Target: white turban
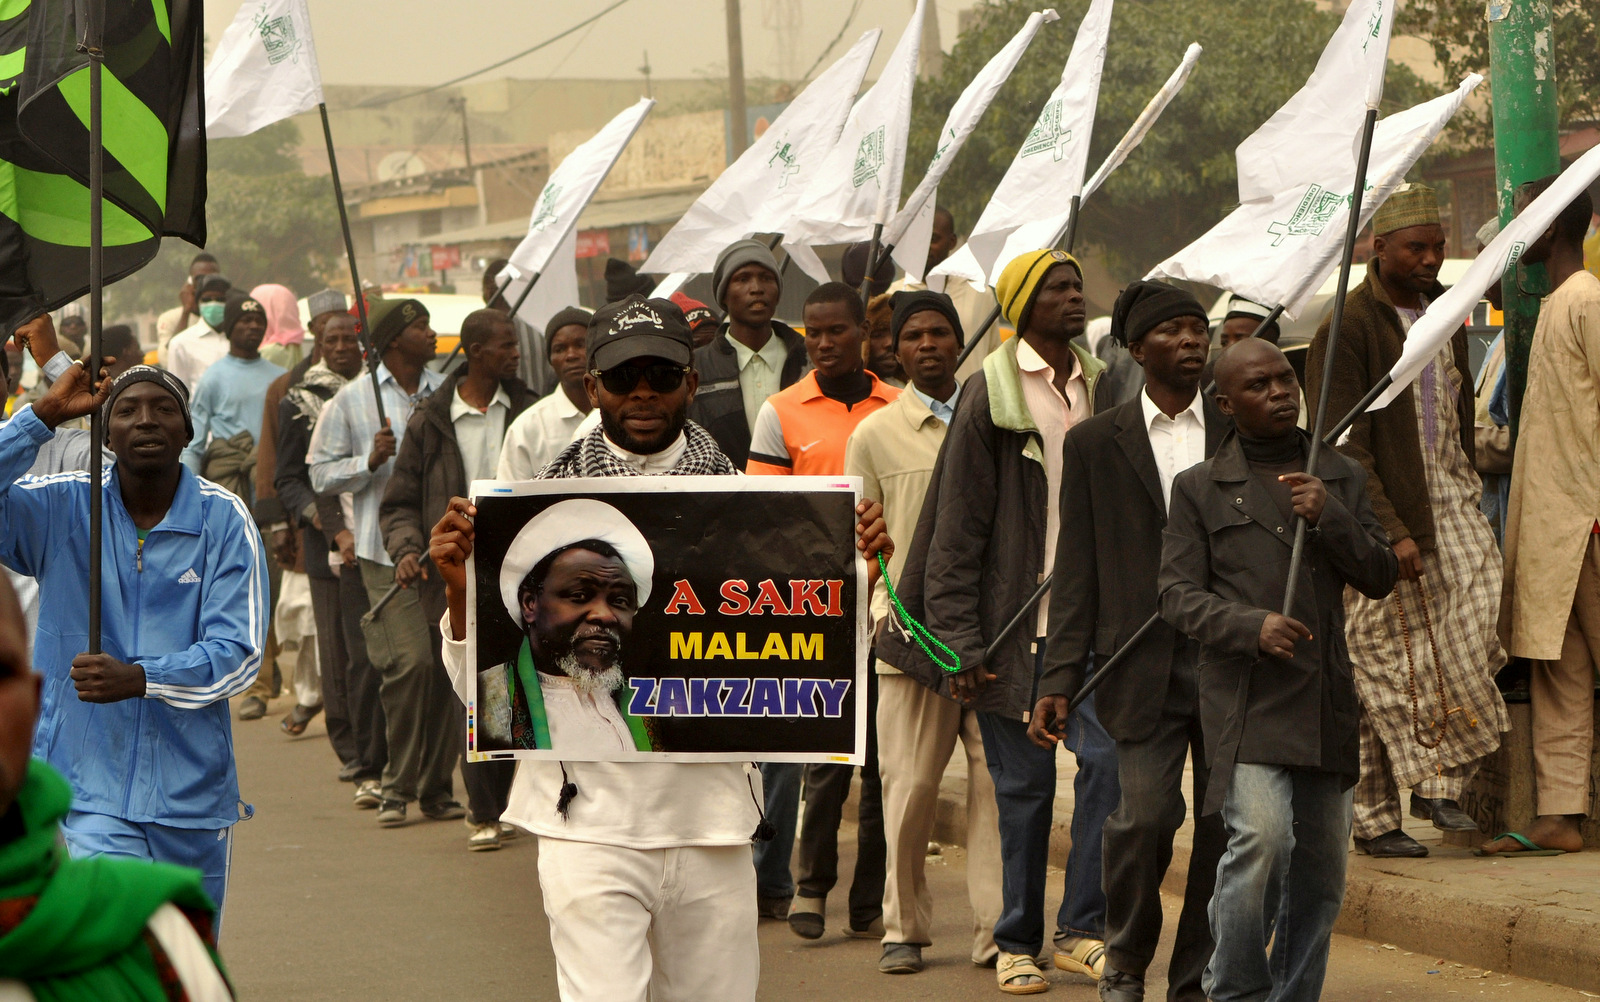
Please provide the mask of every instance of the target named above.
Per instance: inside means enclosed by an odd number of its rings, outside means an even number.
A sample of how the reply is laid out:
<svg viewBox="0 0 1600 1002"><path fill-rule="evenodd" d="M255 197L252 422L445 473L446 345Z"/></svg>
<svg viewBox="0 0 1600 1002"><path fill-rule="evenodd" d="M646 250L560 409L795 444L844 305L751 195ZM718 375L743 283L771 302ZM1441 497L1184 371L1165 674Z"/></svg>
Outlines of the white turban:
<svg viewBox="0 0 1600 1002"><path fill-rule="evenodd" d="M581 541L596 540L609 544L618 552L636 586L638 606L642 607L649 597L654 569L653 554L646 539L633 523L611 505L593 499L574 499L558 502L531 519L516 535L502 562L499 581L504 608L519 627L524 626L518 595L521 584L536 564L551 553Z"/></svg>

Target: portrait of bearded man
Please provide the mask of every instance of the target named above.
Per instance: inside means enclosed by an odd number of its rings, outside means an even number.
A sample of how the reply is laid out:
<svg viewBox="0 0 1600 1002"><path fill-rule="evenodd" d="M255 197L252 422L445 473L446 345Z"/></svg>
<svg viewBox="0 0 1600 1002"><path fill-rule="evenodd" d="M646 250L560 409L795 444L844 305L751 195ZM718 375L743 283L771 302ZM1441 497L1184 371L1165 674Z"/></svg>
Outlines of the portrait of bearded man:
<svg viewBox="0 0 1600 1002"><path fill-rule="evenodd" d="M654 566L652 550L638 528L610 504L585 498L558 502L531 519L516 535L501 564L499 583L503 606L525 636L512 660L479 673L477 751L538 749L603 758L608 752L656 750L646 722L628 713L622 657L637 612L649 597Z"/></svg>

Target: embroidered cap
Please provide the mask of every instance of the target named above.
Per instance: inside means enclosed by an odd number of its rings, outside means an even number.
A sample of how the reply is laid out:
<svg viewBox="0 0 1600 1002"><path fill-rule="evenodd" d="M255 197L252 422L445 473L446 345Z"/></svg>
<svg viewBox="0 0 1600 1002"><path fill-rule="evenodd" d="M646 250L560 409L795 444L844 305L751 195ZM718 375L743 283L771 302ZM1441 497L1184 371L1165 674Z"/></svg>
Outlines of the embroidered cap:
<svg viewBox="0 0 1600 1002"><path fill-rule="evenodd" d="M587 344L587 367L592 370L606 370L636 358L657 357L682 365L690 365L693 355L693 338L690 326L682 311L677 305L666 299L651 299L635 294L623 300L601 307L590 320Z"/></svg>

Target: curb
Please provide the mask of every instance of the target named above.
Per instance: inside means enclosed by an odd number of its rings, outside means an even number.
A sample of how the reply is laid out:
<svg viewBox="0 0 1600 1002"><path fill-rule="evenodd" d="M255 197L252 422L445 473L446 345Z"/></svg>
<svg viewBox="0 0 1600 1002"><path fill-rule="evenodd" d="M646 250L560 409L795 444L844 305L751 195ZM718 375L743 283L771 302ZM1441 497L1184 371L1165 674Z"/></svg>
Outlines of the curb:
<svg viewBox="0 0 1600 1002"><path fill-rule="evenodd" d="M1592 991L1600 991L1600 914L1566 907L1558 901L1481 891L1406 873L1390 861L1373 860L1351 853L1345 900L1335 932L1485 969ZM965 780L947 776L940 790L932 839L945 844L965 844ZM1163 891L1179 896L1183 895L1190 855L1188 823L1176 836L1172 860L1163 882ZM1063 868L1071 845L1069 819L1054 822L1050 844L1050 865ZM1526 861L1506 862L1500 865L1526 865Z"/></svg>

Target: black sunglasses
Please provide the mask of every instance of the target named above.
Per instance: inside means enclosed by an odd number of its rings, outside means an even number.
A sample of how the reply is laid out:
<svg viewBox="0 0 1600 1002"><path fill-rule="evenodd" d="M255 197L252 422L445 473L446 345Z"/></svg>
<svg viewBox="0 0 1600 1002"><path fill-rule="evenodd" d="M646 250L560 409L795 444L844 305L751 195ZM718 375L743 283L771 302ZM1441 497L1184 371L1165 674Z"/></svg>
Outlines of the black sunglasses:
<svg viewBox="0 0 1600 1002"><path fill-rule="evenodd" d="M691 371L691 367L662 362L648 365L622 364L603 371L597 369L590 371L610 394L619 395L630 393L636 388L641 378L645 380L652 391L662 394L671 393L681 386L687 373Z"/></svg>

